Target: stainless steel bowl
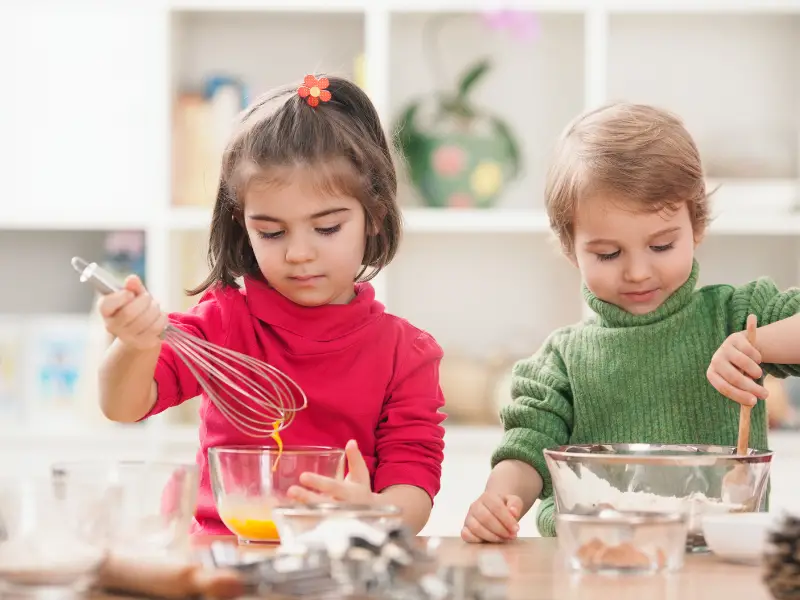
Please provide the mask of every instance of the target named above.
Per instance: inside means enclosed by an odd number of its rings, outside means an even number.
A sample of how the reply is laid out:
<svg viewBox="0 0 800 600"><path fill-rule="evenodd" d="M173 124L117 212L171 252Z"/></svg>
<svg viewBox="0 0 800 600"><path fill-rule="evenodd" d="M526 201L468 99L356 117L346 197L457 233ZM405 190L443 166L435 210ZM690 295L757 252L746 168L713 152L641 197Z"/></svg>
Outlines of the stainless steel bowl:
<svg viewBox="0 0 800 600"><path fill-rule="evenodd" d="M704 514L726 512L755 512L765 510L767 486L773 453L768 450L749 449L747 455L737 455L735 447L706 445L654 444L583 444L563 446L543 451L552 479L557 513L580 514L594 507L606 506L622 511L685 512L689 521L688 549L695 551L708 550L702 534L702 518ZM729 478L724 477L737 468L738 481L745 494L734 502L727 496Z"/></svg>

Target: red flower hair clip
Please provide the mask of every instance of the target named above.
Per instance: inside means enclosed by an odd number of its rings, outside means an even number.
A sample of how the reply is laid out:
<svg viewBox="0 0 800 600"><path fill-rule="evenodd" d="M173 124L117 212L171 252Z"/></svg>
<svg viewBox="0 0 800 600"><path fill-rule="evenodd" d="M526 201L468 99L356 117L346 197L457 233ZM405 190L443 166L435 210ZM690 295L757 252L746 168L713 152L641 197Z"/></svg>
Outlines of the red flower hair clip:
<svg viewBox="0 0 800 600"><path fill-rule="evenodd" d="M327 90L330 81L325 77L318 79L311 75L307 75L304 79L304 84L298 88L298 95L302 98L306 99L308 105L314 107L318 106L320 102L328 102L331 98L331 92Z"/></svg>

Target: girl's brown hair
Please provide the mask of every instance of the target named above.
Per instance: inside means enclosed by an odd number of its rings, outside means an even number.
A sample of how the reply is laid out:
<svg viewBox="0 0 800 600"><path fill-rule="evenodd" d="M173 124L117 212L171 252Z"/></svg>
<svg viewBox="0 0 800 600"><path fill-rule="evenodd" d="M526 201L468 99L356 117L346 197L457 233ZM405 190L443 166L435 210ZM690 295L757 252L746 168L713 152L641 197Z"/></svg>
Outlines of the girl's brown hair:
<svg viewBox="0 0 800 600"><path fill-rule="evenodd" d="M262 277L244 225L242 201L247 186L254 178L279 179L282 171L299 167L323 190L347 195L358 199L364 207L366 220L366 245L361 270L356 279L364 281L371 279L392 260L396 253L402 233L402 217L396 201L397 177L390 147L373 104L358 86L342 77L328 77L331 100L312 107L296 93L299 85L269 92L256 101L241 114L239 124L223 155L220 181L212 217L208 253L209 275L198 287L187 291L189 295L199 294L214 285L237 287L236 278L246 275Z"/></svg>
<svg viewBox="0 0 800 600"><path fill-rule="evenodd" d="M643 211L654 212L676 209L684 203L688 207L695 235L702 235L709 221L709 204L700 155L696 144L680 119L670 112L649 105L625 103L612 103L581 115L567 126L558 143L546 182L545 203L551 227L559 239L564 252L570 256L574 251L574 221L577 204L599 193L612 193Z"/></svg>

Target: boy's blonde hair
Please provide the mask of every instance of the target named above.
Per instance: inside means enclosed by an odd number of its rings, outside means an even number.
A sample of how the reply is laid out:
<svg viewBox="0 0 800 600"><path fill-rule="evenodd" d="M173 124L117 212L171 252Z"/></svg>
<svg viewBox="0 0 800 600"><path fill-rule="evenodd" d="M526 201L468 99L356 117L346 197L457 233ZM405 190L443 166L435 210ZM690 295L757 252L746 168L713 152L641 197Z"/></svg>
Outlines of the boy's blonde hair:
<svg viewBox="0 0 800 600"><path fill-rule="evenodd" d="M709 220L709 204L700 156L696 145L680 119L670 112L648 105L625 103L615 103L581 114L566 127L557 145L553 161L547 175L545 202L552 230L557 235L566 254L574 253L574 217L577 204L597 193L612 194L647 212L657 212L676 209L685 203L689 211L696 237L702 235Z"/></svg>

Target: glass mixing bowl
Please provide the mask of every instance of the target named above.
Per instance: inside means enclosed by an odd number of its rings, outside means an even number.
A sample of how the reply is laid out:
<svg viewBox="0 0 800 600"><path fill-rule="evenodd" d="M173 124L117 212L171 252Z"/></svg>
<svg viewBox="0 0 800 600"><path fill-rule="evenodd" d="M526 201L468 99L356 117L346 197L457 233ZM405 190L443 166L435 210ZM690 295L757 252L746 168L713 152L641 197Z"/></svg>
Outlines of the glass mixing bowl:
<svg viewBox="0 0 800 600"><path fill-rule="evenodd" d="M0 478L0 597L38 597L45 594L48 598L80 597L95 581L108 549L108 531L113 500L100 487L70 482L56 489L48 477L4 477Z"/></svg>
<svg viewBox="0 0 800 600"><path fill-rule="evenodd" d="M91 460L51 464L52 481L57 491L75 482L103 488L113 502L111 510L110 544L116 554L150 556L184 556L191 552L190 531L196 507L199 481L196 463L161 461L114 461Z"/></svg>
<svg viewBox="0 0 800 600"><path fill-rule="evenodd" d="M747 455L737 455L735 447L703 445L634 444L587 444L564 446L544 451L553 486L555 505L558 513L583 513L594 508L606 507L621 511L681 512L686 514L688 519L687 549L694 551L707 551L702 532L702 518L704 514L726 512L755 512L765 510L767 485L773 453L768 450L749 449Z"/></svg>
<svg viewBox="0 0 800 600"><path fill-rule="evenodd" d="M299 484L300 474L310 472L328 477L342 479L344 475L345 454L343 449L319 446L285 446L280 457L276 447L258 446L221 446L208 449L212 492L221 521L238 537L240 543L275 543L281 540L272 515L273 507L290 503L286 494L291 485Z"/></svg>

